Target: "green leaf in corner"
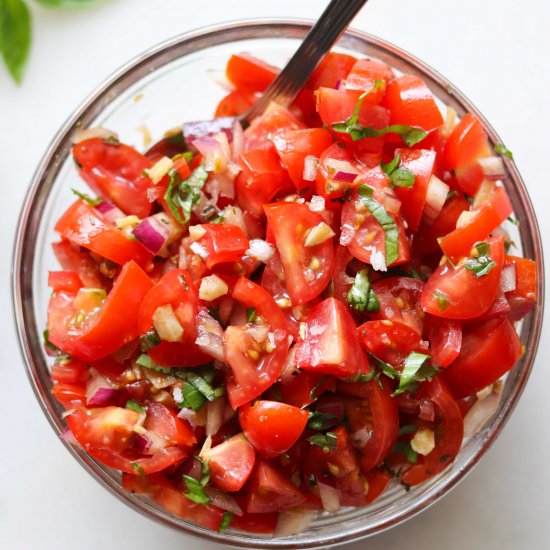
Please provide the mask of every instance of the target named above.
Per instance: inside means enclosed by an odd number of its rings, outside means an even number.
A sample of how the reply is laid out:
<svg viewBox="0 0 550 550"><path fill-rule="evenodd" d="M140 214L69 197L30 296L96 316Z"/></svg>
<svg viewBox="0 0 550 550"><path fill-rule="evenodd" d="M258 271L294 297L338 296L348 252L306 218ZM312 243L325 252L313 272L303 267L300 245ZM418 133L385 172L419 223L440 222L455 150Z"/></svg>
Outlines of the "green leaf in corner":
<svg viewBox="0 0 550 550"><path fill-rule="evenodd" d="M81 8L85 7L102 2L104 0L34 0L38 3L46 7L53 8L60 8L64 9Z"/></svg>
<svg viewBox="0 0 550 550"><path fill-rule="evenodd" d="M30 48L32 31L31 24L31 14L26 4L21 0L0 0L0 48L5 64L16 83L21 83Z"/></svg>

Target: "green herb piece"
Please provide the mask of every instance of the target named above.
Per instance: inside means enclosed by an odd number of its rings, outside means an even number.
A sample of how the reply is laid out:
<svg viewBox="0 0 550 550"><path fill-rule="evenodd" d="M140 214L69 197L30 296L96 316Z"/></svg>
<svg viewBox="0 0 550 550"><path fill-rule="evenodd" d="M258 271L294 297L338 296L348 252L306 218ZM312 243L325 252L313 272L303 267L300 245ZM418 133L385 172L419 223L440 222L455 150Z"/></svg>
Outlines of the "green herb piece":
<svg viewBox="0 0 550 550"><path fill-rule="evenodd" d="M154 328L142 336L140 338L140 347L142 352L145 352L155 347L160 344L161 340L158 334Z"/></svg>
<svg viewBox="0 0 550 550"><path fill-rule="evenodd" d="M193 154L191 151L186 151L181 154L188 164L192 161L194 155Z"/></svg>
<svg viewBox="0 0 550 550"><path fill-rule="evenodd" d="M505 145L501 143L497 143L494 148L496 153L502 156L504 156L510 159L510 160L514 160L513 154Z"/></svg>
<svg viewBox="0 0 550 550"><path fill-rule="evenodd" d="M252 323L255 321L256 317L256 308L252 307L248 308L246 308L246 314L248 323Z"/></svg>
<svg viewBox="0 0 550 550"><path fill-rule="evenodd" d="M360 271L356 274L354 283L348 292L346 298L351 307L358 311L365 312L379 312L380 305L375 293L371 286L368 271L367 269Z"/></svg>
<svg viewBox="0 0 550 550"><path fill-rule="evenodd" d="M428 362L431 358L431 356L415 352L411 352L406 359L400 377L399 386L393 395L398 395L411 389L416 382L423 381L437 373L437 370L430 366Z"/></svg>
<svg viewBox="0 0 550 550"><path fill-rule="evenodd" d="M210 469L208 463L202 459L198 456L195 456L194 459L195 460L199 462L201 467L201 472L200 483L203 487L207 485L209 483L211 476Z"/></svg>
<svg viewBox="0 0 550 550"><path fill-rule="evenodd" d="M175 369L163 367L155 363L146 353L142 353L136 361L136 365L147 369L154 370L163 374L175 376Z"/></svg>
<svg viewBox="0 0 550 550"><path fill-rule="evenodd" d="M336 449L337 443L337 435L331 432L327 432L326 434L316 434L307 438L307 441L314 445L321 447L324 449L332 450Z"/></svg>
<svg viewBox="0 0 550 550"><path fill-rule="evenodd" d="M334 424L334 420L336 420L337 416L333 414L329 413L323 413L319 411L310 411L308 420L307 427L314 430L319 431L323 430Z"/></svg>
<svg viewBox="0 0 550 550"><path fill-rule="evenodd" d="M400 166L401 160L400 156L398 154L394 159L387 164L381 162L380 164L382 169L389 178L391 187L403 187L408 188L413 186L415 181L415 174L404 166Z"/></svg>
<svg viewBox="0 0 550 550"><path fill-rule="evenodd" d="M367 374L363 373L357 373L348 379L346 379L346 381L351 382L367 382L371 380L372 380L375 375L375 369L371 369Z"/></svg>
<svg viewBox="0 0 550 550"><path fill-rule="evenodd" d="M468 270L473 272L477 278L487 275L493 268L496 264L493 259L489 256L490 246L488 242L478 242L475 246L478 253L477 257L466 260L464 267Z"/></svg>
<svg viewBox="0 0 550 550"><path fill-rule="evenodd" d="M185 496L192 501L198 504L208 504L211 500L205 491L203 485L198 481L192 477L188 475L183 475L183 479L189 491L188 493L184 493L184 497Z"/></svg>
<svg viewBox="0 0 550 550"><path fill-rule="evenodd" d="M26 4L21 0L2 0L0 3L0 52L2 55L6 66L16 83L21 83L30 48L32 31L31 26L31 14Z"/></svg>
<svg viewBox="0 0 550 550"><path fill-rule="evenodd" d="M136 412L141 413L145 412L145 408L139 405L136 401L132 400L128 400L125 407Z"/></svg>
<svg viewBox="0 0 550 550"><path fill-rule="evenodd" d="M310 393L310 400L314 400L318 398L317 394L320 389L322 385L325 381L327 377L327 375L323 375L312 389Z"/></svg>
<svg viewBox="0 0 550 550"><path fill-rule="evenodd" d="M225 394L225 387L221 386L217 388L213 388L210 382L204 377L199 375L194 372L189 370L187 374L187 381L191 384L209 401L213 401L218 398Z"/></svg>
<svg viewBox="0 0 550 550"><path fill-rule="evenodd" d="M83 200L90 205L95 207L101 203L101 199L99 198L95 198L95 199L84 193L79 192L79 191L73 188L72 187L72 192L81 199Z"/></svg>
<svg viewBox="0 0 550 550"><path fill-rule="evenodd" d="M49 330L45 329L43 332L44 346L54 351L59 352L61 351L58 347L53 344L49 339Z"/></svg>
<svg viewBox="0 0 550 550"><path fill-rule="evenodd" d="M375 377L379 376L379 374L383 374L388 377L392 379L399 378L400 375L398 371L389 364L383 361L376 356L369 352L367 352L369 356L374 360L379 371L378 375L375 373Z"/></svg>
<svg viewBox="0 0 550 550"><path fill-rule="evenodd" d="M171 211L180 223L187 223L190 219L193 206L199 201L201 191L207 179L208 175L202 164L195 169L187 179L183 180L179 174L175 169L171 169L168 173L169 181L164 197ZM180 208L183 213L184 217L180 215Z"/></svg>
<svg viewBox="0 0 550 550"><path fill-rule="evenodd" d="M377 200L373 198L373 188L363 184L359 186L358 193L359 198L372 215L381 226L385 235L385 262L387 267L397 260L399 255L398 244L398 228L396 223L392 216L388 214L384 207Z"/></svg>
<svg viewBox="0 0 550 550"><path fill-rule="evenodd" d="M231 512L226 511L223 515L218 529L218 533L228 528L229 527L234 514Z"/></svg>
<svg viewBox="0 0 550 550"><path fill-rule="evenodd" d="M404 454L408 462L413 463L413 464L417 462L418 456L417 452L413 450L409 441L400 440L396 442L396 443L393 449L393 452Z"/></svg>
<svg viewBox="0 0 550 550"><path fill-rule="evenodd" d="M400 427L398 434L400 436L416 432L417 431L417 427L415 424L411 423L412 424L406 424Z"/></svg>
<svg viewBox="0 0 550 550"><path fill-rule="evenodd" d="M520 224L519 220L513 217L514 216L509 216L507 219L509 222L516 226L519 226Z"/></svg>
<svg viewBox="0 0 550 550"><path fill-rule="evenodd" d="M204 396L200 391L196 389L194 385L188 382L185 382L182 388L183 401L177 406L180 408L190 408L195 411L199 411L206 402L208 400Z"/></svg>
<svg viewBox="0 0 550 550"><path fill-rule="evenodd" d="M435 300L440 312L443 312L449 305L449 301L446 294L438 290L437 290L433 292L433 296Z"/></svg>
<svg viewBox="0 0 550 550"><path fill-rule="evenodd" d="M117 137L113 135L110 135L102 140L104 141L102 142L106 143L110 145L116 146L120 145L120 141ZM149 177L149 176L147 172L147 177Z"/></svg>
<svg viewBox="0 0 550 550"><path fill-rule="evenodd" d="M141 465L135 462L132 462L131 465L132 468L136 474L141 475L145 475L145 472Z"/></svg>

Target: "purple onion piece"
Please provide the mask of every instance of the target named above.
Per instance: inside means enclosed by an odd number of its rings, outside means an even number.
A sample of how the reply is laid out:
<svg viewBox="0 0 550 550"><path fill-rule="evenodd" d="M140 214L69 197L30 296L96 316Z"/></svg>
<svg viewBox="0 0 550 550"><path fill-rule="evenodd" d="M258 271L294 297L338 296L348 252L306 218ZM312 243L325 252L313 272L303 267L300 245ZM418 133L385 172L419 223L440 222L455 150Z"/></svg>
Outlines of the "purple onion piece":
<svg viewBox="0 0 550 550"><path fill-rule="evenodd" d="M225 493L219 489L211 486L206 486L204 489L207 495L210 497L212 504L226 511L231 512L238 516L243 516L243 510L232 496Z"/></svg>
<svg viewBox="0 0 550 550"><path fill-rule="evenodd" d="M142 454L146 454L152 444L151 440L145 436L140 434L136 433L134 439L134 445L137 451Z"/></svg>
<svg viewBox="0 0 550 550"><path fill-rule="evenodd" d="M95 208L98 212L102 214L103 218L107 223L114 224L116 220L125 216L124 212L112 204L106 201L101 201Z"/></svg>
<svg viewBox="0 0 550 550"><path fill-rule="evenodd" d="M99 407L104 406L115 405L118 399L119 395L119 390L112 388L101 387L97 389L93 395L87 400L87 405L93 407Z"/></svg>
<svg viewBox="0 0 550 550"><path fill-rule="evenodd" d="M153 254L157 254L161 249L167 240L170 234L170 228L159 220L154 216L150 216L137 225L132 232L132 234L147 250Z"/></svg>
<svg viewBox="0 0 550 550"><path fill-rule="evenodd" d="M342 182L351 183L356 179L357 175L356 173L355 173L339 171L333 176L333 180Z"/></svg>
<svg viewBox="0 0 550 550"><path fill-rule="evenodd" d="M207 136L213 136L218 133L223 131L227 136L229 141L231 141L233 137L233 126L236 120L236 117L220 117L212 120L191 122L187 122L183 124L183 132L186 144L190 147L194 140Z"/></svg>

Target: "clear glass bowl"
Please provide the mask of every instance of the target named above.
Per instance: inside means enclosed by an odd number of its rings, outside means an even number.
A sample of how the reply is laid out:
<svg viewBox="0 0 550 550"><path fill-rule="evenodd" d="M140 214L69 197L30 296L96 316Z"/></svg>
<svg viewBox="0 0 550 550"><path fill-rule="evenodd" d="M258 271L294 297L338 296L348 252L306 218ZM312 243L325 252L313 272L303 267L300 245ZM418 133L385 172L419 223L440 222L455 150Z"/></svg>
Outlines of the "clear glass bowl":
<svg viewBox="0 0 550 550"><path fill-rule="evenodd" d="M47 271L57 267L49 244L55 239L53 227L59 216L74 199L71 188L85 189L74 168L70 153L70 136L76 128L100 125L118 131L122 141L142 148L147 132L156 141L168 130L184 121L210 118L217 102L225 93L212 76L222 72L230 53L248 51L275 64L282 66L309 30L311 22L266 20L237 22L199 30L175 38L147 52L123 67L81 105L55 137L39 165L25 199L16 234L13 261L13 304L20 345L30 382L38 400L53 429L59 436L65 427L61 408L51 395L48 359L42 350L42 331L45 326L48 298ZM318 548L351 541L377 533L410 518L436 501L458 483L479 460L500 432L515 406L528 378L535 356L541 330L543 310L543 264L541 242L535 215L524 184L514 164L505 158L507 189L520 222L519 230L511 225L515 240L524 255L537 260L539 305L522 323L519 334L527 352L507 377L499 410L483 431L466 441L454 463L439 475L407 492L400 487L393 487L368 508L345 509L337 514L321 514L308 530L296 536L277 539L230 530L218 534L174 517L146 498L131 494L122 489L118 473L97 463L85 453L65 443L68 450L83 467L113 494L139 512L184 533L232 546L248 548ZM350 30L339 41L338 50L380 59L402 72L421 76L443 105L453 106L459 116L471 111L481 118L493 145L500 141L496 133L475 108L455 87L435 71L406 52L373 36Z"/></svg>

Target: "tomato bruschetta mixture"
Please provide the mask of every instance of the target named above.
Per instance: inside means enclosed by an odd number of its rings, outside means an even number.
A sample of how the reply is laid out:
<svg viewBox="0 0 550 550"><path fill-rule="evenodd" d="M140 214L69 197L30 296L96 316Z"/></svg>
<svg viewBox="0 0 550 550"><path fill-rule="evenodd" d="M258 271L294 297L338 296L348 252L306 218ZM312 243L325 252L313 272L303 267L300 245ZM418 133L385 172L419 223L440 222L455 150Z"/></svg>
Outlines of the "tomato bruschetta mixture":
<svg viewBox="0 0 550 550"><path fill-rule="evenodd" d="M300 532L320 509L333 513L346 506L367 506L393 481L406 490L440 473L453 462L465 437L479 432L498 406L502 376L518 362L524 350L514 326L536 303L535 262L515 255L503 225L512 214L502 157L512 154L500 144L493 154L481 121L470 113L459 119L449 107L444 117L428 86L418 76L399 75L379 61L330 52L289 110L273 104L245 129L226 118L245 113L279 70L245 53L230 57L226 76L234 89L219 103L212 123L190 124L183 133L169 135L144 153L120 142L115 134L104 129L79 131L73 147L74 165L93 193L81 193L54 226L60 240L52 245L62 270L49 273L50 298L44 348L56 359L51 370L53 396L65 407L66 438L101 463L122 472L122 485L131 492L146 494L171 514L214 530L232 528L281 536Z"/></svg>

